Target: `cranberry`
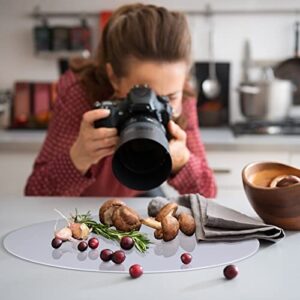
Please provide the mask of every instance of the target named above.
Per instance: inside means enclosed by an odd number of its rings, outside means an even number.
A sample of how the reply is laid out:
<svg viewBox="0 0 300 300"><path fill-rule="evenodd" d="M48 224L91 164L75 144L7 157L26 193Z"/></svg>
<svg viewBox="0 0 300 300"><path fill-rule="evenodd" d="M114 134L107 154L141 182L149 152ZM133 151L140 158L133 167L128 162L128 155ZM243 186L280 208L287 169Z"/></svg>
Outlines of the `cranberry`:
<svg viewBox="0 0 300 300"><path fill-rule="evenodd" d="M223 273L226 279L230 279L228 280L235 278L238 274L239 272L237 266L233 265L229 265L224 268Z"/></svg>
<svg viewBox="0 0 300 300"><path fill-rule="evenodd" d="M88 246L92 249L96 249L99 245L99 240L97 238L93 237L94 238L90 238L88 242Z"/></svg>
<svg viewBox="0 0 300 300"><path fill-rule="evenodd" d="M51 243L52 247L56 249L57 249L61 246L63 242L62 240L58 238L54 238Z"/></svg>
<svg viewBox="0 0 300 300"><path fill-rule="evenodd" d="M100 256L101 259L106 262L110 261L112 257L113 251L109 249L105 249L101 251Z"/></svg>
<svg viewBox="0 0 300 300"><path fill-rule="evenodd" d="M139 264L135 264L131 266L129 270L130 275L132 278L136 278L140 277L143 273L143 269Z"/></svg>
<svg viewBox="0 0 300 300"><path fill-rule="evenodd" d="M123 261L124 263L124 261L126 257L125 252L121 250L117 250L119 251L115 251L112 255L112 258L111 258L114 263L117 264L121 264Z"/></svg>
<svg viewBox="0 0 300 300"><path fill-rule="evenodd" d="M181 256L181 261L185 264L189 264L192 260L192 255L189 253L183 253Z"/></svg>
<svg viewBox="0 0 300 300"><path fill-rule="evenodd" d="M84 252L88 247L88 246L87 242L83 241L81 241L78 245L77 247L79 251Z"/></svg>
<svg viewBox="0 0 300 300"><path fill-rule="evenodd" d="M134 241L131 237L127 236L125 236L121 238L120 243L121 248L125 250L130 250L134 245Z"/></svg>

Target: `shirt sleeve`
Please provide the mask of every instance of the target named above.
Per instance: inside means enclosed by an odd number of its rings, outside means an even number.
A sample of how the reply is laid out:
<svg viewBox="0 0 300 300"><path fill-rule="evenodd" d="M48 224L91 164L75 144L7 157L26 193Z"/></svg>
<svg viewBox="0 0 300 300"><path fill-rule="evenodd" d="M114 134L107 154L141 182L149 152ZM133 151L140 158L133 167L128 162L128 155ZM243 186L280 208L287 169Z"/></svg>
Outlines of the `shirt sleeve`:
<svg viewBox="0 0 300 300"><path fill-rule="evenodd" d="M176 189L181 194L194 193L198 193L208 198L212 198L216 196L216 185L213 173L208 164L206 157L205 149L201 139L198 123L198 119L196 107L196 99L185 99L184 104L183 113L187 119L187 126L186 130L187 136L187 146L190 151L190 156L189 160L183 168L174 176L169 178L168 183Z"/></svg>
<svg viewBox="0 0 300 300"><path fill-rule="evenodd" d="M70 73L62 79L58 86L58 95L53 113L53 117L50 123L45 142L34 164L32 173L28 179L25 189L25 195L30 196L80 196L83 191L95 181L92 168L87 175L82 175L73 164L69 154L70 148L77 137L81 121L81 117L85 110L88 110L88 104L84 105L84 94L76 83L70 83Z"/></svg>

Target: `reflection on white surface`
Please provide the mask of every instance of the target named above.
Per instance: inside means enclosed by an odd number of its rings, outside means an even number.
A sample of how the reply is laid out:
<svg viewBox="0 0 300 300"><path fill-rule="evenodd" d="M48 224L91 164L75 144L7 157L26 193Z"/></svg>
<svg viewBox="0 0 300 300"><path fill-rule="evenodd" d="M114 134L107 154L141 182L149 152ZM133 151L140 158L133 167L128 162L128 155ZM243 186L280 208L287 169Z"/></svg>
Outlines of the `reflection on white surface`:
<svg viewBox="0 0 300 300"><path fill-rule="evenodd" d="M189 237L180 233L174 241L166 242L154 239L152 229L143 226L140 232L147 233L152 242L148 251L144 254L140 253L134 248L126 252L126 259L122 264L117 265L112 262L102 262L100 258L100 252L107 247L113 251L120 250L119 244L98 236L100 243L99 248L95 250L88 249L84 252L77 251L77 243L66 242L58 249L52 249L51 243L55 221L50 221L37 224L22 228L12 232L7 235L4 240L4 247L12 254L28 261L55 267L87 271L116 272L128 272L129 267L133 264L141 264L145 273L180 271L194 270L228 264L248 257L254 254L259 248L259 243L257 239L235 242L215 242L211 243L205 242L197 242L194 236ZM180 258L181 254L188 251L193 257L192 262L188 265L183 265ZM61 222L62 227L65 225Z"/></svg>

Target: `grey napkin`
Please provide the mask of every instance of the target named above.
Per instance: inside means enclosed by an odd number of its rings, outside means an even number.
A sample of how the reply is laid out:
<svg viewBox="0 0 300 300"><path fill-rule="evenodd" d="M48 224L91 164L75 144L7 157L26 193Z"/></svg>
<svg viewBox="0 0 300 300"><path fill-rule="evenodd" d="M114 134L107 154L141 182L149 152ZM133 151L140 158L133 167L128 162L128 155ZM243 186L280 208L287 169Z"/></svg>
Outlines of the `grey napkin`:
<svg viewBox="0 0 300 300"><path fill-rule="evenodd" d="M193 215L196 223L196 237L198 240L217 241L227 241L242 240L254 238L275 242L281 240L285 235L284 230L276 226L266 224L259 220L255 219L237 211L221 205L214 200L205 198L198 194L187 194L168 200L162 197L156 197L148 204L148 214L151 216L155 216L163 205L169 202L175 202L179 204L177 215L178 215L182 212L186 212Z"/></svg>

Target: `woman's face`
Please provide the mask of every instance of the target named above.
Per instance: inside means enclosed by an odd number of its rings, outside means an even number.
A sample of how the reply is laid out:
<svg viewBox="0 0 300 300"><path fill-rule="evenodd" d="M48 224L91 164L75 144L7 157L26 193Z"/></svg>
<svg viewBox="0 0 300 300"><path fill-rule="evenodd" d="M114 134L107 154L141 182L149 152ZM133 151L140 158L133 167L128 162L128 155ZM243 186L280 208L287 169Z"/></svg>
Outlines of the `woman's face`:
<svg viewBox="0 0 300 300"><path fill-rule="evenodd" d="M111 82L115 90L115 97L125 97L131 88L136 85L142 85L147 84L150 88L154 90L157 95L162 96L168 96L171 105L173 109L173 116L177 117L181 114L182 108L182 97L183 89L188 69L187 63L183 62L162 63L150 61L142 61L134 60L130 62L127 76L119 78L115 76L110 64L107 65L107 71Z"/></svg>

